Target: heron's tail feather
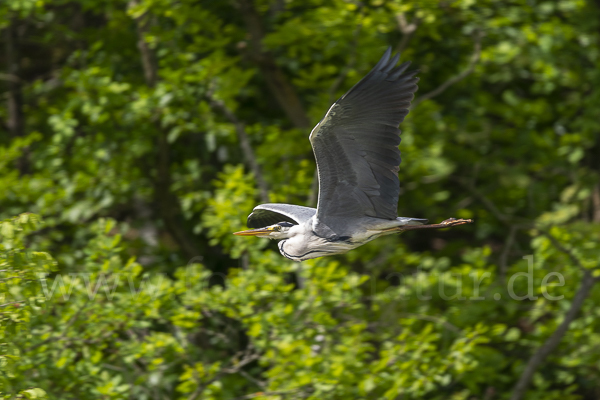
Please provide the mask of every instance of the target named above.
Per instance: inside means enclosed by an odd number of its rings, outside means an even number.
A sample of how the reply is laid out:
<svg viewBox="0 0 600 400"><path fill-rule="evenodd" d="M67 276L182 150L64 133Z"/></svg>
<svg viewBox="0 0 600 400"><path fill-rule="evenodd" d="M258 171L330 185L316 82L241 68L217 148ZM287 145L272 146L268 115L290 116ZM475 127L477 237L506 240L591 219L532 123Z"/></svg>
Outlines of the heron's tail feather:
<svg viewBox="0 0 600 400"><path fill-rule="evenodd" d="M413 218L403 217L398 217L396 220L400 222L401 226L410 225L422 225L427 224L428 220L426 219Z"/></svg>

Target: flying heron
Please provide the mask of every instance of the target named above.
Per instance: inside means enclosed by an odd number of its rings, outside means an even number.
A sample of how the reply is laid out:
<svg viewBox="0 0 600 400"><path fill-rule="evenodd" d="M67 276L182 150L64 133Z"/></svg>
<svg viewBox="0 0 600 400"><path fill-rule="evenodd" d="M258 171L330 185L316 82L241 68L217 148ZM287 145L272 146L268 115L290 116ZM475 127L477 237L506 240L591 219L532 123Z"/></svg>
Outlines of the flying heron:
<svg viewBox="0 0 600 400"><path fill-rule="evenodd" d="M450 218L438 224L427 225L427 219L397 217L397 207L399 194L400 134L399 125L408 113L410 104L417 89L417 71L406 72L410 61L395 67L399 59L399 53L392 58L390 47L382 58L368 74L330 107L324 117L313 129L309 137L317 163L319 191L317 208L286 204L263 204L254 208L247 221L248 227L253 229L233 233L242 236L254 236L281 240L278 245L281 254L290 260L299 261L347 252L381 236L416 229L432 229L452 227L473 222L469 219L458 219Z"/></svg>

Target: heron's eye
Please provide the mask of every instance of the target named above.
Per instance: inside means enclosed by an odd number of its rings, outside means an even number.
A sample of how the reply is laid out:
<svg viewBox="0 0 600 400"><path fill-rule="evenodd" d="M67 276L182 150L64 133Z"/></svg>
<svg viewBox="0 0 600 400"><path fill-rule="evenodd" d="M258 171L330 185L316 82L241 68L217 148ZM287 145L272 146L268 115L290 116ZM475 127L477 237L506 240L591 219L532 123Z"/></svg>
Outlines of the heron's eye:
<svg viewBox="0 0 600 400"><path fill-rule="evenodd" d="M281 229L283 228L279 225L276 225L274 228L274 230L279 231L283 230Z"/></svg>

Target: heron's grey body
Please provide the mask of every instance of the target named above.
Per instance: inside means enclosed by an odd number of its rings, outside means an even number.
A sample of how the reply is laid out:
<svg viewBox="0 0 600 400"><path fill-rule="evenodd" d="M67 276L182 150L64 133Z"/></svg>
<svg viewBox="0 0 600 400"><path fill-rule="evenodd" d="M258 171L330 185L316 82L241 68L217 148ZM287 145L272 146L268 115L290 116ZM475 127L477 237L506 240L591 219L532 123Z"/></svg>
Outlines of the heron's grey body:
<svg viewBox="0 0 600 400"><path fill-rule="evenodd" d="M404 227L424 224L428 220L413 218L397 218L397 207L399 194L400 134L398 127L408 113L410 104L417 89L416 71L406 72L410 63L406 62L395 68L400 55L392 56L389 48L380 61L363 79L332 105L322 120L315 126L309 137L316 158L319 182L319 193L317 209L287 204L265 204L257 206L248 218L248 227L255 229L235 233L239 235L250 235L282 240L279 244L280 253L291 260L298 261L334 254L344 253L380 236L402 231Z"/></svg>
<svg viewBox="0 0 600 400"><path fill-rule="evenodd" d="M289 204L272 203L257 206L248 218L248 227L258 229L269 226L274 226L281 222L288 222L291 226L285 227L280 231L271 231L267 237L274 239L282 239L278 245L281 254L294 261L303 261L308 259L337 254L341 254L360 246L380 236L398 232L397 228L408 225L418 225L428 222L424 219L408 218L396 218L392 220L370 217L348 217L345 224L337 232L317 219L317 209ZM315 230L319 230L322 234L317 234Z"/></svg>

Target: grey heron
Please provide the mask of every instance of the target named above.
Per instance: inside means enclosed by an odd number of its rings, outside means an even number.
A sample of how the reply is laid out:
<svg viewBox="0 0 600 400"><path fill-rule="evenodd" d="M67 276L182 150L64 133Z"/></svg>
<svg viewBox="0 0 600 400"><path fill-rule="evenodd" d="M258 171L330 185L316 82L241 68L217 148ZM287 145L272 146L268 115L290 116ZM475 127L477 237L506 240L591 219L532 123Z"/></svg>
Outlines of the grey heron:
<svg viewBox="0 0 600 400"><path fill-rule="evenodd" d="M248 217L247 226L252 229L233 233L242 236L254 236L280 240L278 246L281 254L290 260L299 261L347 252L381 236L416 229L431 229L452 227L473 222L469 219L448 219L438 224L426 225L427 219L397 217L397 205L400 191L398 173L401 160L399 151L400 135L399 125L408 113L411 102L417 89L417 71L406 72L410 62L405 62L396 68L400 54L391 57L391 48L387 49L382 58L367 75L331 106L323 118L313 129L309 137L317 163L319 190L317 208L286 204L263 204L256 207Z"/></svg>

